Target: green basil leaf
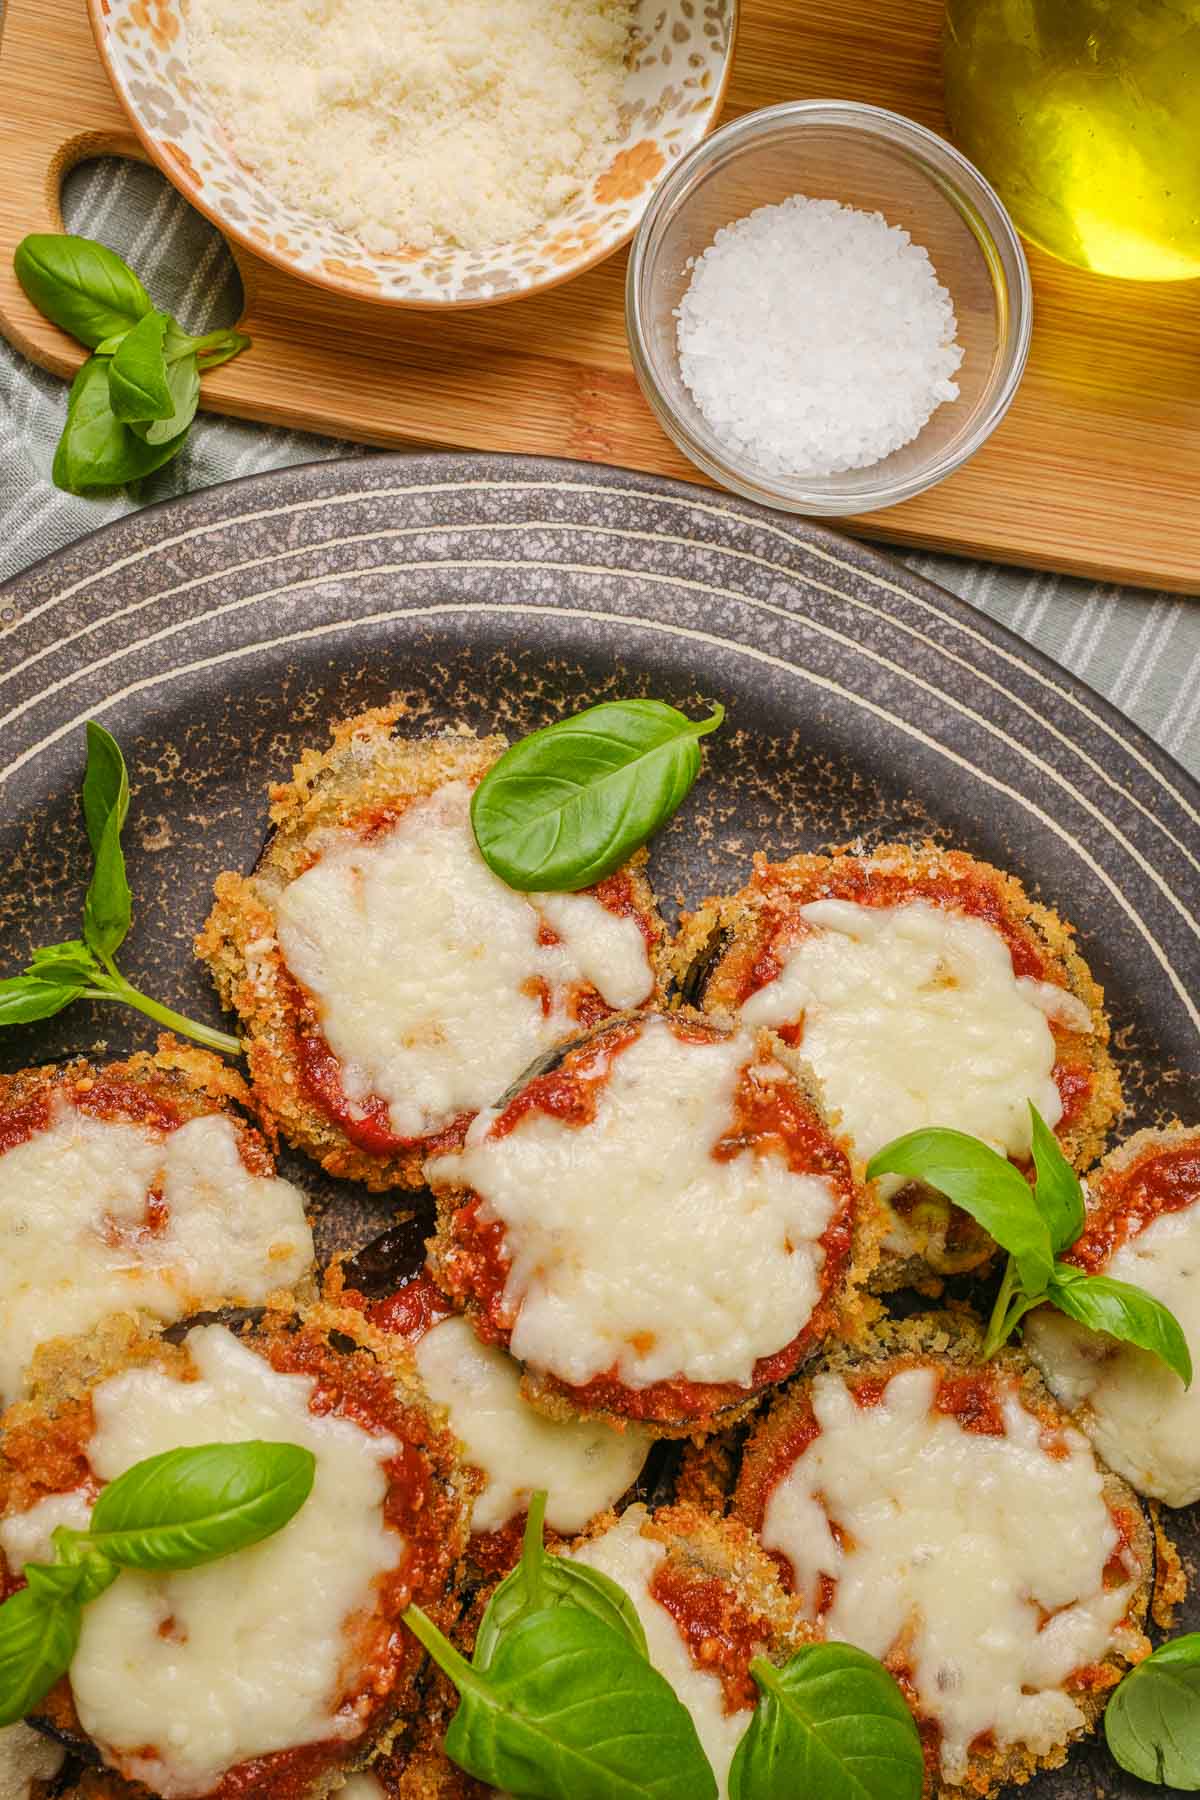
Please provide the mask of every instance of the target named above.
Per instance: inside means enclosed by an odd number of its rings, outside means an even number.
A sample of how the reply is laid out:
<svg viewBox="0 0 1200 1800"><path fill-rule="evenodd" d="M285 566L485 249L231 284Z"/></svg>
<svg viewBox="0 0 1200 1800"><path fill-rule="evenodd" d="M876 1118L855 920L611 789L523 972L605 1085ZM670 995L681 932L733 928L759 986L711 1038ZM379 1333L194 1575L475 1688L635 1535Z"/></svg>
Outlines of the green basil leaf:
<svg viewBox="0 0 1200 1800"><path fill-rule="evenodd" d="M150 1570L189 1569L242 1550L276 1533L297 1513L312 1491L316 1462L310 1450L289 1444L252 1441L178 1449L141 1461L102 1490L93 1512L88 1534L89 1545L119 1566Z"/></svg>
<svg viewBox="0 0 1200 1800"><path fill-rule="evenodd" d="M164 352L168 364L193 355L197 357L202 373L232 359L251 346L252 340L244 334L232 329L222 329L200 336L193 336L182 329L175 320L169 318L164 343Z"/></svg>
<svg viewBox="0 0 1200 1800"><path fill-rule="evenodd" d="M1055 1135L1030 1101L1033 1158L1036 1176L1034 1192L1036 1202L1049 1230L1054 1255L1070 1247L1083 1232L1086 1220L1086 1208L1079 1178L1064 1155Z"/></svg>
<svg viewBox="0 0 1200 1800"><path fill-rule="evenodd" d="M868 1164L867 1175L871 1181L888 1172L918 1180L944 1194L977 1221L1015 1260L1025 1292L1031 1296L1044 1292L1054 1266L1050 1232L1027 1181L1007 1159L975 1137L943 1128L926 1128L906 1134L886 1145Z"/></svg>
<svg viewBox="0 0 1200 1800"><path fill-rule="evenodd" d="M1113 1757L1123 1769L1144 1781L1189 1792L1200 1790L1200 1633L1186 1635L1165 1644L1125 1676L1108 1703L1104 1718L1106 1739Z"/></svg>
<svg viewBox="0 0 1200 1800"><path fill-rule="evenodd" d="M729 1800L793 1800L796 1795L820 1796L820 1800L921 1800L925 1769L919 1733L898 1685L878 1661L849 1645L828 1642L800 1649L782 1669L757 1656L749 1667L763 1695L733 1757L728 1784Z"/></svg>
<svg viewBox="0 0 1200 1800"><path fill-rule="evenodd" d="M562 1605L574 1605L590 1613L628 1639L642 1656L647 1655L646 1637L637 1611L625 1590L602 1572L569 1559L550 1555L544 1549L542 1532L546 1495L541 1491L532 1497L527 1519L521 1560L493 1591L477 1631L473 1663L479 1670L488 1668L500 1638L528 1614Z"/></svg>
<svg viewBox="0 0 1200 1800"><path fill-rule="evenodd" d="M28 1023L53 1016L77 999L83 991L83 982L42 979L27 974L0 981L0 1026Z"/></svg>
<svg viewBox="0 0 1200 1800"><path fill-rule="evenodd" d="M130 428L149 445L163 442L188 429L195 415L200 395L200 379L196 357L192 355L172 361L166 368L166 380L171 406L169 416L133 422Z"/></svg>
<svg viewBox="0 0 1200 1800"><path fill-rule="evenodd" d="M69 1576L73 1584L72 1590L81 1604L86 1604L108 1588L120 1575L120 1567L92 1546L87 1533L60 1526L52 1532L52 1540L59 1562L49 1573Z"/></svg>
<svg viewBox="0 0 1200 1800"><path fill-rule="evenodd" d="M41 965L56 964L70 964L84 967L92 963L92 953L82 939L64 941L35 949L27 972L40 971Z"/></svg>
<svg viewBox="0 0 1200 1800"><path fill-rule="evenodd" d="M132 898L127 879L121 837L129 805L128 778L123 756L115 738L93 720L86 726L88 755L82 795L85 822L94 858L93 874L85 899L83 928L85 940L98 957L111 957L127 934L131 920Z"/></svg>
<svg viewBox="0 0 1200 1800"><path fill-rule="evenodd" d="M126 335L109 364L109 387L111 408L116 418L127 424L139 421L169 420L174 410L163 347L168 318L162 312L151 311Z"/></svg>
<svg viewBox="0 0 1200 1800"><path fill-rule="evenodd" d="M88 984L102 973L91 950L82 941L74 940L55 945L45 946L35 951L24 975L35 980L64 985Z"/></svg>
<svg viewBox="0 0 1200 1800"><path fill-rule="evenodd" d="M66 425L55 454L52 473L55 484L65 491L80 494L117 487L139 479L164 465L178 453L186 439L186 432L162 445L149 445L136 436L112 411L109 390L109 360L94 355L81 367L71 387Z"/></svg>
<svg viewBox="0 0 1200 1800"><path fill-rule="evenodd" d="M1067 1264L1056 1264L1047 1296L1057 1308L1084 1325L1150 1352L1167 1364L1186 1386L1190 1388L1193 1372L1190 1351L1181 1325L1170 1310L1143 1289L1102 1275L1088 1275Z"/></svg>
<svg viewBox="0 0 1200 1800"><path fill-rule="evenodd" d="M214 343L209 339L197 340L196 348L202 374L236 357L252 346L252 340L248 335L232 330L222 334L224 342Z"/></svg>
<svg viewBox="0 0 1200 1800"><path fill-rule="evenodd" d="M718 704L709 718L696 722L663 702L638 699L600 704L533 734L508 749L476 788L471 805L472 824L479 850L490 868L515 890L569 891L587 887L611 873L672 816L692 786L701 766L699 739L720 726L725 710Z"/></svg>
<svg viewBox="0 0 1200 1800"><path fill-rule="evenodd" d="M105 339L94 347L94 354L98 356L112 356L123 342L128 333L127 331L121 331Z"/></svg>
<svg viewBox="0 0 1200 1800"><path fill-rule="evenodd" d="M19 244L14 255L14 270L25 293L45 316L91 349L123 335L152 310L152 303L140 281L119 256L97 241L66 234L31 234Z"/></svg>
<svg viewBox="0 0 1200 1800"><path fill-rule="evenodd" d="M631 1643L594 1615L572 1605L561 1605L527 1615L499 1638L487 1673L468 1670L460 1690L461 1702L445 1738L445 1750L459 1766L478 1779L524 1800L716 1800L716 1783L690 1716L666 1681Z"/></svg>
<svg viewBox="0 0 1200 1800"><path fill-rule="evenodd" d="M10 1726L27 1716L66 1672L78 1646L81 1610L77 1597L38 1581L32 1564L25 1570L31 1584L11 1596L0 1607L0 1727Z"/></svg>

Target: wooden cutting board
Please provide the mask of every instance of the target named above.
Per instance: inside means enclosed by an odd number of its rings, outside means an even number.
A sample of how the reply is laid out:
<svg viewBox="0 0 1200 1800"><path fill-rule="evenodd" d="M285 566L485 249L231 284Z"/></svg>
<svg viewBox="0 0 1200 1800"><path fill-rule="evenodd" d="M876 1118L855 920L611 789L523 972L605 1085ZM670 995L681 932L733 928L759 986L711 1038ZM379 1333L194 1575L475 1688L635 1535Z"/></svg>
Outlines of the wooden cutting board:
<svg viewBox="0 0 1200 1800"><path fill-rule="evenodd" d="M935 490L890 510L851 522L851 528L897 542L1186 592L1200 593L1200 284L1129 284L1077 273L1033 251L1036 327L1026 379L1009 416L973 462ZM624 254L544 295L480 311L443 315L400 310L324 293L234 248L245 289L244 327L255 339L254 351L205 379L204 404L213 411L385 445L432 445L561 455L700 479L661 431L640 394L627 353L623 315ZM95 53L84 0L6 0L0 47L0 330L39 365L68 376L81 358L79 348L29 308L11 273L11 252L26 231L62 229L57 195L66 169L98 153L142 154ZM880 103L942 130L939 48L941 0L745 0L726 116L787 98L844 97ZM153 263L140 270L153 288Z"/></svg>

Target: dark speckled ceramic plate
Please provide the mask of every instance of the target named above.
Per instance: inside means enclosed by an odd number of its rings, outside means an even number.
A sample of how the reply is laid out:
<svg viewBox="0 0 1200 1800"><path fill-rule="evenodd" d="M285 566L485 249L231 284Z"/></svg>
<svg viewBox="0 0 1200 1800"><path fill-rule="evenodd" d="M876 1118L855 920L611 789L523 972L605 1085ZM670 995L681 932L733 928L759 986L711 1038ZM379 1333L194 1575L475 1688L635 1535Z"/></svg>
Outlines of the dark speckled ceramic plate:
<svg viewBox="0 0 1200 1800"><path fill-rule="evenodd" d="M693 488L591 466L505 458L377 457L259 476L148 510L100 532L0 589L0 941L7 970L36 943L75 934L86 860L77 799L86 718L99 717L124 744L135 790L127 846L138 917L122 959L136 979L183 1010L216 1021L216 1006L189 949L218 871L252 864L264 837L264 790L333 719L401 691L432 725L458 720L518 734L599 697L645 692L686 706L720 697L729 725L708 747L707 774L652 851L658 891L689 900L742 882L756 847L778 856L845 840L932 836L1007 866L1078 925L1083 951L1108 991L1134 1124L1200 1113L1200 1013L1196 1001L1200 789L1097 696L970 608L870 550L816 528ZM124 1051L153 1037L136 1016L77 1008L42 1027L8 1033L0 1049L6 1069L79 1050ZM295 1158L288 1171L319 1198L322 1246L357 1244L390 1222L394 1209L318 1179ZM1097 1746L1027 1790L1031 1798L1152 1793L1124 1780ZM1178 1515L1191 1557L1200 1547L1196 1520Z"/></svg>

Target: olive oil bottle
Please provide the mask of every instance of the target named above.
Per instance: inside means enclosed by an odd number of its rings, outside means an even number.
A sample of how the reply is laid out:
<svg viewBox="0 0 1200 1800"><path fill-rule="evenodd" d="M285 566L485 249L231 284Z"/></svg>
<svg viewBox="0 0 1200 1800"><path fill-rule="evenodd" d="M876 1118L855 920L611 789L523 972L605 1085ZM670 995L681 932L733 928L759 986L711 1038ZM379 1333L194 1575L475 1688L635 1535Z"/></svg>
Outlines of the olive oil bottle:
<svg viewBox="0 0 1200 1800"><path fill-rule="evenodd" d="M997 188L1022 232L1035 243L1069 262L1109 275L1145 280L1200 279L1200 0L948 0L944 46L947 112L954 139Z"/></svg>

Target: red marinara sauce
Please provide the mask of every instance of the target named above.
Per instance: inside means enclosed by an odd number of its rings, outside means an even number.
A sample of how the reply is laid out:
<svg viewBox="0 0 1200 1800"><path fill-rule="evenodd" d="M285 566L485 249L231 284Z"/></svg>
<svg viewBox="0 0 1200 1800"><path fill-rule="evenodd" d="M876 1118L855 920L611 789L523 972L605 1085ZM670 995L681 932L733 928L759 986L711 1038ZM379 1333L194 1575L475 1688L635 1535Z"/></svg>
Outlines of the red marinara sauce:
<svg viewBox="0 0 1200 1800"><path fill-rule="evenodd" d="M580 1386L556 1384L585 1410L601 1410L648 1422L702 1421L793 1374L810 1342L830 1330L835 1294L849 1265L854 1237L856 1193L848 1160L801 1091L789 1082L755 1080L752 1061L744 1070L735 1095L732 1117L711 1150L715 1159L728 1162L741 1155L782 1155L795 1173L822 1177L832 1184L839 1203L822 1237L821 1298L795 1338L755 1364L751 1384L693 1382L679 1376L632 1389L620 1379L616 1366ZM499 1140L519 1128L522 1120L537 1111L581 1131L595 1120L599 1097L615 1059L636 1040L642 1027L637 1021L623 1021L565 1056L560 1065L528 1083L491 1126L488 1137ZM480 1219L481 1198L472 1194L454 1215L455 1248L447 1274L457 1293L478 1303L476 1325L482 1338L507 1345L514 1321L505 1307L504 1294L510 1267L503 1222ZM707 1023L667 1016L664 1021L679 1039L699 1044L720 1041L726 1034Z"/></svg>
<svg viewBox="0 0 1200 1800"><path fill-rule="evenodd" d="M748 1670L751 1659L762 1651L770 1633L766 1622L747 1605L731 1582L704 1573L681 1558L668 1555L658 1564L649 1584L650 1595L670 1614L696 1668L720 1678L726 1715L755 1708L759 1692Z"/></svg>
<svg viewBox="0 0 1200 1800"><path fill-rule="evenodd" d="M408 1343L416 1343L435 1325L451 1315L454 1309L426 1268L421 1270L392 1294L372 1303L364 1302L362 1307L371 1323L384 1332L401 1337Z"/></svg>
<svg viewBox="0 0 1200 1800"><path fill-rule="evenodd" d="M1150 1143L1127 1168L1105 1172L1097 1187L1084 1232L1063 1259L1092 1274L1103 1270L1117 1249L1163 1215L1180 1211L1200 1202L1200 1132L1168 1144Z"/></svg>

